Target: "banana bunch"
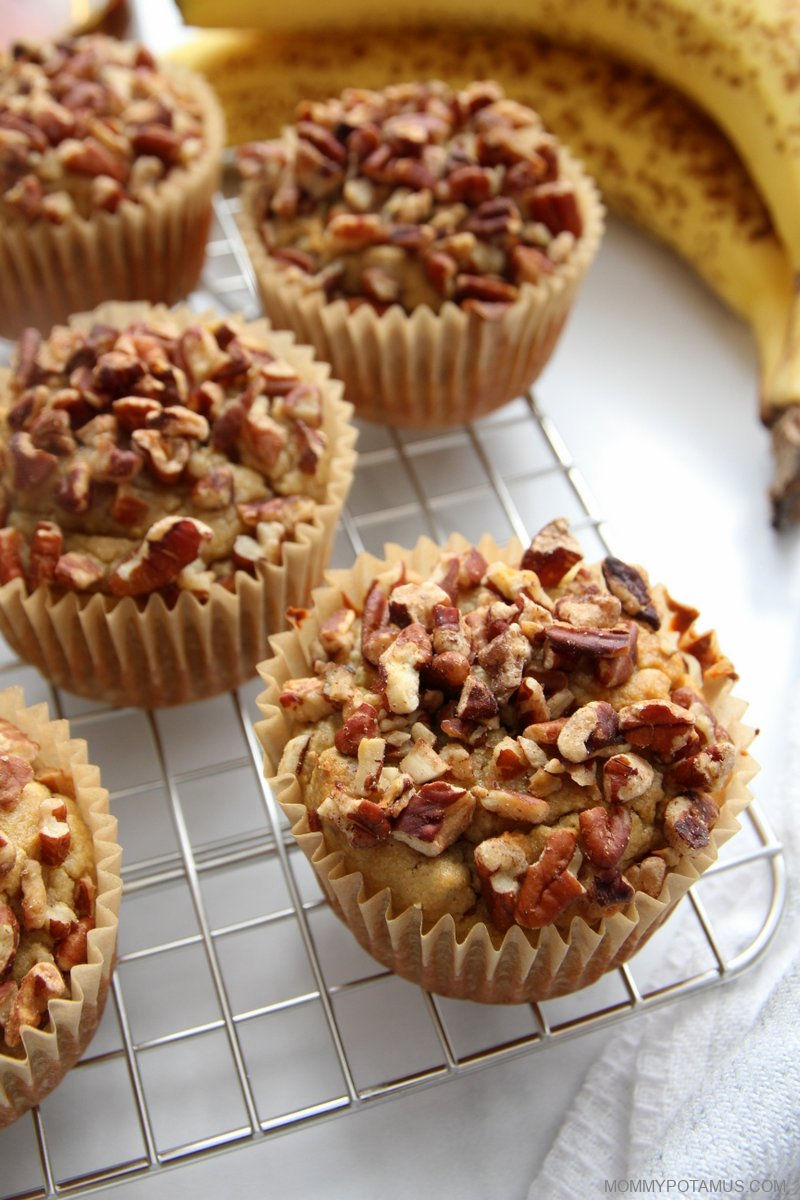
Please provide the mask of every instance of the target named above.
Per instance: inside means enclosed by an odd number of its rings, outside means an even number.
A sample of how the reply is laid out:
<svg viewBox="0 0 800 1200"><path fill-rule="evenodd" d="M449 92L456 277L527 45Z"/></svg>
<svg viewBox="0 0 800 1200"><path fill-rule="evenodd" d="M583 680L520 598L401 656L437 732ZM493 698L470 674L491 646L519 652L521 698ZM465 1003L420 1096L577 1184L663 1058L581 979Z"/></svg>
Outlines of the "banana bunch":
<svg viewBox="0 0 800 1200"><path fill-rule="evenodd" d="M736 0L643 0L639 5L621 6L614 0L505 0L501 19L476 0L429 0L424 16L436 29L408 24L423 15L413 0L396 0L390 14L375 12L369 0L352 0L327 7L301 0L284 10L247 0L183 0L184 16L193 23L270 24L270 29L201 31L172 55L210 79L226 112L232 143L276 135L302 98L326 98L353 84L371 88L414 78L443 78L456 87L478 78L495 78L510 96L536 108L552 131L569 145L595 177L610 208L640 224L685 258L724 302L751 325L759 351L761 416L771 428L777 468L771 495L776 526L800 518L800 302L795 285L800 262L800 154L800 122L792 122L788 75L772 81L786 42L800 55L800 19L787 18L772 60L765 56L766 16L756 29ZM750 9L777 9L778 0L764 0ZM736 105L721 95L723 84L736 95ZM704 106L714 121L686 98L688 92ZM320 36L319 25L335 26L335 34ZM607 57L610 50L640 65ZM800 67L793 70L800 95ZM711 41L711 9L717 16Z"/></svg>

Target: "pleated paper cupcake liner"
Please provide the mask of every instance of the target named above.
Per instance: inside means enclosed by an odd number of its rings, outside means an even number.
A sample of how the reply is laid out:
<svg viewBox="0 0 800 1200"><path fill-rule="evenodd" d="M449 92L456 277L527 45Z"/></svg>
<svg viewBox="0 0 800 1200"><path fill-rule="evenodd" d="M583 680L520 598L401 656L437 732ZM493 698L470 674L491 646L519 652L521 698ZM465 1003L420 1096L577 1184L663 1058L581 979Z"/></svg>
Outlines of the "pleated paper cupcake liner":
<svg viewBox="0 0 800 1200"><path fill-rule="evenodd" d="M121 851L117 841L117 821L109 812L107 791L100 785L99 768L88 764L86 742L70 738L68 723L62 720L51 721L45 703L26 708L20 687L0 692L0 717L12 722L40 744L39 763L69 772L74 780L76 800L92 838L96 871L96 927L89 932L87 963L73 967L69 975L71 998L51 1000L49 1006L50 1020L48 1029L23 1028L21 1034L24 1054L20 1058L0 1051L0 1127L8 1125L49 1093L81 1056L100 1022L113 969L122 883L120 877Z"/></svg>
<svg viewBox="0 0 800 1200"><path fill-rule="evenodd" d="M258 699L263 718L256 729L265 753L265 773L276 797L291 823L293 835L311 863L330 904L368 953L399 975L442 995L490 1003L519 1003L556 997L590 985L606 972L626 962L662 924L696 880L716 858L718 850L740 827L736 818L752 800L747 784L758 768L746 750L754 733L740 721L747 705L732 695L727 682L714 697L715 712L737 745L737 761L725 792L725 800L707 848L692 858L685 856L667 874L657 899L639 891L625 911L606 918L593 927L577 916L566 931L552 926L531 932L514 925L496 946L485 923L477 922L460 941L453 918L449 914L426 926L419 904L398 912L388 887L370 892L361 872L348 870L343 852L327 848L323 832L311 832L297 777L277 773L284 747L295 731L278 700L283 681L312 673L312 646L322 622L341 606L342 592L358 607L374 578L389 563L401 561L427 579L442 549L425 537L411 550L388 544L385 561L366 554L359 557L351 571L328 572L329 585L314 592L314 608L301 627L271 639L273 656L258 668L267 689ZM502 549L486 536L477 545L487 561L519 562L522 547L514 540ZM456 534L447 542L447 549L464 550L470 543Z"/></svg>

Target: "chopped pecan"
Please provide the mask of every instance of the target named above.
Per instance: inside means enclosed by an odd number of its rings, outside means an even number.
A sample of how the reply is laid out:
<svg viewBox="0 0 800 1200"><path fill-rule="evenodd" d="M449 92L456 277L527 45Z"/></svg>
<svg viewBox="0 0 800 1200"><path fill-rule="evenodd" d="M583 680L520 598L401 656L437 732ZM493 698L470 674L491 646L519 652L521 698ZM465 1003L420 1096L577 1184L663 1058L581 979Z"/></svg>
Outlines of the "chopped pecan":
<svg viewBox="0 0 800 1200"><path fill-rule="evenodd" d="M400 762L400 769L411 778L415 785L421 785L441 777L448 772L448 763L440 757L429 740L418 737Z"/></svg>
<svg viewBox="0 0 800 1200"><path fill-rule="evenodd" d="M23 789L33 778L33 769L30 762L14 751L0 753L0 809L9 809L14 807L20 798Z"/></svg>
<svg viewBox="0 0 800 1200"><path fill-rule="evenodd" d="M594 872L591 880L587 880L587 891L586 900L602 911L602 916L609 916L624 909L634 897L634 889L625 877L617 870L612 869L607 871L598 871Z"/></svg>
<svg viewBox="0 0 800 1200"><path fill-rule="evenodd" d="M393 825L392 836L429 857L436 856L456 840L471 821L475 806L475 800L466 790L441 780L424 783L413 795Z"/></svg>
<svg viewBox="0 0 800 1200"><path fill-rule="evenodd" d="M192 518L166 517L153 524L138 549L116 566L108 577L108 589L115 596L142 595L158 589L173 581L184 567L197 558L201 545L213 536L209 527Z"/></svg>
<svg viewBox="0 0 800 1200"><path fill-rule="evenodd" d="M497 775L504 779L510 779L524 771L528 771L531 764L518 740L506 735L492 750L492 761Z"/></svg>
<svg viewBox="0 0 800 1200"><path fill-rule="evenodd" d="M59 809L63 816L57 814L42 807L43 815L39 830L39 856L42 863L48 866L57 866L62 864L68 856L71 845L71 833L69 825L66 820L66 809L62 804Z"/></svg>
<svg viewBox="0 0 800 1200"><path fill-rule="evenodd" d="M471 673L465 680L456 708L456 717L462 720L484 722L490 720L498 714L498 703L496 698L487 683L476 675Z"/></svg>
<svg viewBox="0 0 800 1200"><path fill-rule="evenodd" d="M380 668L385 687L387 702L390 711L396 713L412 713L419 705L420 671L431 663L432 655L431 638L422 624L414 622L401 631L394 640L380 655Z"/></svg>
<svg viewBox="0 0 800 1200"><path fill-rule="evenodd" d="M580 562L583 556L580 546L570 533L567 519L557 518L543 527L534 537L530 545L523 555L520 565L522 569L531 570L537 574L544 587L555 587L576 563Z"/></svg>
<svg viewBox="0 0 800 1200"><path fill-rule="evenodd" d="M692 752L699 747L700 739L691 713L671 701L660 699L639 701L621 708L619 714L621 734L633 746L646 748L661 761L669 763Z"/></svg>
<svg viewBox="0 0 800 1200"><path fill-rule="evenodd" d="M355 645L355 632L354 628L356 615L353 609L349 608L338 609L322 622L319 634L320 643L330 658L336 659L348 657Z"/></svg>
<svg viewBox="0 0 800 1200"><path fill-rule="evenodd" d="M609 687L619 686L630 678L635 668L638 629L634 622L628 621L610 629L584 628L553 623L544 629L544 635L549 645L554 661L545 660L545 665L557 665L560 656L573 657L582 656L592 663L598 681Z"/></svg>
<svg viewBox="0 0 800 1200"><path fill-rule="evenodd" d="M48 408L39 413L30 426L29 430L33 444L39 449L45 450L60 456L71 454L75 450L76 442L72 435L69 416L66 410L60 409Z"/></svg>
<svg viewBox="0 0 800 1200"><path fill-rule="evenodd" d="M88 462L84 460L79 460L72 465L57 485L55 492L55 499L59 506L68 512L79 514L88 511L91 505L92 474Z"/></svg>
<svg viewBox="0 0 800 1200"><path fill-rule="evenodd" d="M133 388L143 377L146 371L144 363L135 354L115 349L102 354L98 358L92 373L92 381L97 389L114 397L128 396Z"/></svg>
<svg viewBox="0 0 800 1200"><path fill-rule="evenodd" d="M613 707L605 701L591 701L578 709L566 721L558 736L557 743L560 754L570 762L579 763L584 761L597 751L617 741L619 732L619 722L617 714Z"/></svg>
<svg viewBox="0 0 800 1200"><path fill-rule="evenodd" d="M644 794L652 785L655 775L653 768L644 758L631 753L621 753L608 758L603 765L603 789L606 800L613 804L629 803Z"/></svg>
<svg viewBox="0 0 800 1200"><path fill-rule="evenodd" d="M555 605L554 614L556 620L580 627L612 628L619 622L622 610L621 601L609 592L598 590L570 594L559 598Z"/></svg>
<svg viewBox="0 0 800 1200"><path fill-rule="evenodd" d="M470 661L465 655L452 651L444 651L433 655L431 662L425 673L425 681L429 686L451 692L460 691L470 671Z"/></svg>
<svg viewBox="0 0 800 1200"><path fill-rule="evenodd" d="M538 824L546 820L550 813L550 806L543 798L517 791L501 788L481 788L480 791L475 790L480 806L486 810L508 820L524 822L530 824Z"/></svg>
<svg viewBox="0 0 800 1200"><path fill-rule="evenodd" d="M522 726L538 722L547 722L551 715L542 685L539 681L531 676L527 676L522 679L518 688L513 707Z"/></svg>
<svg viewBox="0 0 800 1200"><path fill-rule="evenodd" d="M725 782L733 769L736 757L736 747L728 738L721 739L676 762L669 772L670 781L682 788L715 789Z"/></svg>
<svg viewBox="0 0 800 1200"><path fill-rule="evenodd" d="M663 858L656 855L649 855L637 863L632 864L626 869L625 874L626 879L635 890L643 892L655 898L660 895L667 872L667 865Z"/></svg>
<svg viewBox="0 0 800 1200"><path fill-rule="evenodd" d="M514 915L520 888L519 879L529 867L523 848L507 834L480 842L474 849L474 860L481 887L481 891L493 922L498 929L504 932L514 924Z"/></svg>
<svg viewBox="0 0 800 1200"><path fill-rule="evenodd" d="M193 486L191 496L192 501L197 507L207 511L216 511L226 508L232 503L234 495L234 485L233 474L230 468L226 466L217 466L198 479Z"/></svg>
<svg viewBox="0 0 800 1200"><path fill-rule="evenodd" d="M13 434L8 445L12 463L14 487L23 491L32 490L39 487L51 476L58 464L58 459L54 454L36 447L29 433L22 431Z"/></svg>
<svg viewBox="0 0 800 1200"><path fill-rule="evenodd" d="M506 698L521 685L524 669L531 657L532 652L530 643L522 633L518 625L514 624L496 635L488 643L477 655L477 661L487 674L493 692L500 698Z"/></svg>
<svg viewBox="0 0 800 1200"><path fill-rule="evenodd" d="M0 529L0 584L4 585L17 578L25 579L25 569L22 555L24 540L22 533L16 528L8 526Z"/></svg>
<svg viewBox="0 0 800 1200"><path fill-rule="evenodd" d="M643 621L656 631L660 626L660 620L645 580L640 571L634 567L612 556L607 556L602 563L603 574L610 592L619 599L626 614Z"/></svg>
<svg viewBox="0 0 800 1200"><path fill-rule="evenodd" d="M523 737L537 744L553 745L557 743L561 733L566 724L567 718L562 717L555 719L532 723L526 726L523 732Z"/></svg>
<svg viewBox="0 0 800 1200"><path fill-rule="evenodd" d="M74 897L75 910L78 917L90 917L94 915L97 889L95 882L90 876L84 875L75 882Z"/></svg>
<svg viewBox="0 0 800 1200"><path fill-rule="evenodd" d="M200 442L207 441L210 431L209 423L206 417L183 405L174 404L166 406L159 406L147 414L145 421L147 428L158 429L166 439L183 438Z"/></svg>
<svg viewBox="0 0 800 1200"><path fill-rule="evenodd" d="M541 185L529 196L529 214L532 220L543 223L554 235L566 231L578 238L581 234L583 225L576 195L570 183L565 180L555 180Z"/></svg>
<svg viewBox="0 0 800 1200"><path fill-rule="evenodd" d="M580 834L580 844L588 859L599 868L608 869L616 865L624 853L629 840L632 826L630 809L622 805L612 805L609 809L599 806L580 812L579 816Z"/></svg>
<svg viewBox="0 0 800 1200"><path fill-rule="evenodd" d="M131 443L143 456L153 474L163 483L173 483L178 481L183 474L189 460L191 452L191 445L186 439L165 437L159 430L151 428L135 429L131 436Z"/></svg>
<svg viewBox="0 0 800 1200"><path fill-rule="evenodd" d="M382 737L362 737L357 748L358 764L353 786L355 793L360 796L364 796L375 791L378 785L384 762L386 743Z"/></svg>
<svg viewBox="0 0 800 1200"><path fill-rule="evenodd" d="M32 739L13 723L4 719L0 719L0 755L12 755L20 758L29 763L34 761L40 749L39 743Z"/></svg>
<svg viewBox="0 0 800 1200"><path fill-rule="evenodd" d="M21 911L23 924L26 930L40 929L44 927L47 914L47 892L43 877L41 865L36 859L28 858L23 865L20 877L21 903Z"/></svg>
<svg viewBox="0 0 800 1200"><path fill-rule="evenodd" d="M357 758L359 744L363 738L374 738L378 733L377 716L377 710L370 703L363 703L354 711L337 731L334 738L335 745L341 754Z"/></svg>
<svg viewBox="0 0 800 1200"><path fill-rule="evenodd" d="M323 681L318 678L299 678L287 680L283 685L279 700L281 707L290 711L297 720L311 723L331 714L334 710L334 706L325 694Z"/></svg>
<svg viewBox="0 0 800 1200"><path fill-rule="evenodd" d="M70 972L74 966L87 962L88 950L88 934L94 927L94 918L85 915L73 923L66 935L54 945L54 955L56 963L62 972Z"/></svg>
<svg viewBox="0 0 800 1200"><path fill-rule="evenodd" d="M36 526L31 539L31 547L29 565L29 586L33 589L54 579L57 564L60 557L63 544L63 536L59 527L52 522L40 520Z"/></svg>
<svg viewBox="0 0 800 1200"><path fill-rule="evenodd" d="M0 979L4 975L16 956L20 937L19 924L13 911L6 902L0 901Z"/></svg>
<svg viewBox="0 0 800 1200"><path fill-rule="evenodd" d="M4 833L0 832L0 879L12 869L16 864L18 851L14 842ZM0 977L2 974L2 967L0 967Z"/></svg>
<svg viewBox="0 0 800 1200"><path fill-rule="evenodd" d="M577 897L583 894L585 888L568 869L576 848L576 834L567 830L556 830L548 838L543 851L535 863L528 867L522 882L515 910L515 921L525 928L538 929L552 923Z"/></svg>
<svg viewBox="0 0 800 1200"><path fill-rule="evenodd" d="M21 1029L26 1026L37 1028L43 1024L50 1000L65 995L66 986L58 968L54 963L40 962L32 967L22 979L10 1014L5 1024L4 1034L6 1043L12 1050L21 1044Z"/></svg>
<svg viewBox="0 0 800 1200"><path fill-rule="evenodd" d="M718 807L710 795L692 791L675 797L667 803L664 813L664 831L669 845L679 852L693 854L703 850L710 843L710 831L717 819L719 812Z"/></svg>
<svg viewBox="0 0 800 1200"><path fill-rule="evenodd" d="M441 620L441 610L448 607L449 596L439 585L431 581L420 583L405 583L393 588L389 597L389 619L401 627L416 622L421 624L431 631L436 624L437 613ZM456 614L456 627L458 623L458 610L454 610Z"/></svg>
<svg viewBox="0 0 800 1200"><path fill-rule="evenodd" d="M147 519L150 511L149 502L124 484L119 484L109 508L109 514L116 521L129 528L143 525Z"/></svg>

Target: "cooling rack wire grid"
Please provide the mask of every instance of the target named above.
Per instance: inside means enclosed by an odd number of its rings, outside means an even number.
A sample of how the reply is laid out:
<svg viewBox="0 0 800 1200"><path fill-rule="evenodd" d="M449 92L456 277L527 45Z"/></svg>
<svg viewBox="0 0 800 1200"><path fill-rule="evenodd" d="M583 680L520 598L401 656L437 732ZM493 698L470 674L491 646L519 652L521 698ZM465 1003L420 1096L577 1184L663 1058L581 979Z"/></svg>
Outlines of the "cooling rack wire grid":
<svg viewBox="0 0 800 1200"><path fill-rule="evenodd" d="M207 703L155 713L99 707L57 691L5 651L0 666L0 686L22 684L28 704L43 699L89 743L90 760L99 764L120 824L125 884L117 967L104 1019L83 1060L41 1106L0 1133L0 1198L84 1196L101 1187L183 1166L204 1155L248 1148L267 1138L497 1064L512 1056L554 1053L565 1039L631 1018L732 978L760 957L777 925L785 897L785 870L779 842L756 804L742 817L742 828L659 934L629 963L576 995L528 1006L491 1007L434 997L378 968L331 913L262 778L260 750L253 731L259 682ZM356 478L337 538L333 564L347 567L361 550L380 552L386 540L412 545L423 531L438 540L455 528L472 538L487 530L501 543L514 533L525 543L540 514L568 516L589 558L610 551L605 525L553 422L528 396L475 425L439 433L396 431L362 422ZM247 257L235 226L236 200L219 196L203 282L191 304L257 315L259 308ZM753 899L753 926L731 925L729 876ZM663 950L679 926L685 947L681 970L669 972Z"/></svg>

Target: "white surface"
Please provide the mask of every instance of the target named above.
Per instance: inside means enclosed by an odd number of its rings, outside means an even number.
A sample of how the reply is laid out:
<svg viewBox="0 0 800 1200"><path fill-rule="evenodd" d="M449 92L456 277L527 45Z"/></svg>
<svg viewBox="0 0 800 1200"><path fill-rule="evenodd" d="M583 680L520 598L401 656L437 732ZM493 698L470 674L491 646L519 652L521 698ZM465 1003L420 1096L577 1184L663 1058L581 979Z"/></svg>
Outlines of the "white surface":
<svg viewBox="0 0 800 1200"><path fill-rule="evenodd" d="M557 352L537 390L540 404L553 418L595 496L617 554L647 564L653 579L665 579L674 595L698 605L741 672L740 693L751 701L750 721L763 729L754 751L764 768L753 789L768 813L783 762L791 666L797 652L798 534L778 537L769 528L766 492L771 467L767 436L756 420L755 367L748 335L667 253L614 222ZM431 1193L439 1198L523 1198L585 1074L611 1033L590 1035L402 1098L104 1191L102 1196L183 1197L276 1195L374 1200ZM176 884L128 893L120 949L129 956L120 969L135 1040L144 1041L218 1017L217 1003L200 967L196 913ZM259 810L253 774L242 766L243 746L226 697L217 702L164 714L157 721L177 784L187 843L194 849L253 829ZM152 734L143 716L91 717L80 729L117 800L127 864L175 845L173 825L154 763ZM194 1042L141 1051L139 1059L159 1146L203 1136L208 1110L231 1110L231 1128L244 1123L241 1099L232 1083L220 1031L210 1031L201 1057ZM110 1076L125 1066L118 1060L73 1073L42 1109L60 1178L140 1152L132 1113L103 1101L117 1093ZM247 929L220 941L232 1006L237 1012L311 988L292 921L274 926L278 939L259 949L255 976ZM373 471L368 458L351 506L364 541L385 536L387 521L370 525L370 508L385 508L390 499L408 501L408 514L389 523L399 541L424 530L412 496L391 496L385 432L372 427L364 431L361 449L378 451ZM282 1076L279 1047L271 1067L252 1076L256 1104L270 1106L300 1071L320 1089L319 1100L342 1089L312 1006L297 1012L306 1056ZM282 882L257 864L243 871L234 913L229 890L215 891L215 872L201 877L205 918L218 928L286 903ZM406 984L370 984L386 1019L382 1045L387 1073L437 1051L405 1040L404 1022L420 995ZM468 443L458 434L414 461L427 494L468 485L473 477ZM531 531L555 515L552 505L572 503L559 475L515 483L511 490ZM37 1158L28 1121L0 1135L1 1171L14 1190L30 1186ZM534 465L542 448L506 437L516 429L503 413L480 434L500 470ZM310 918L327 973L353 979L365 968L349 935L320 929L325 913ZM369 1079L368 1028L355 993L346 993L339 1006L358 1083ZM440 525L460 525L469 536L496 518L480 501L436 508ZM93 1103L94 1140L70 1147L69 1127L78 1095ZM142 928L187 944L169 956L138 958ZM265 1052L273 1016L240 1025L246 1053ZM181 771L229 760L217 782L181 777ZM91 1050L119 1046L119 1034L109 1018ZM46 693L32 672L22 672L29 701ZM482 1021L515 1021L519 1014L489 1012ZM693 999L659 1015L671 1022ZM162 1075L150 1080L151 1063L159 1061ZM301 888L314 888L299 866ZM70 702L70 714L87 709L81 702ZM137 797L125 790L148 783ZM251 707L257 687L245 690Z"/></svg>

